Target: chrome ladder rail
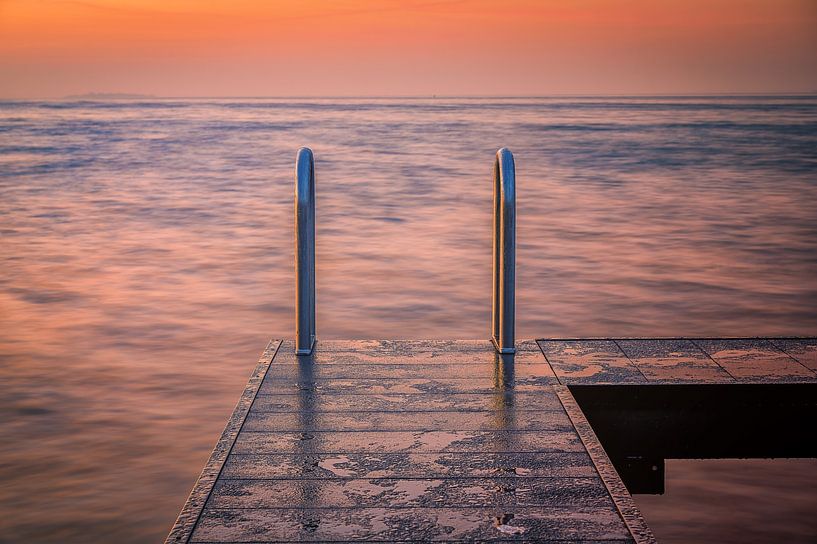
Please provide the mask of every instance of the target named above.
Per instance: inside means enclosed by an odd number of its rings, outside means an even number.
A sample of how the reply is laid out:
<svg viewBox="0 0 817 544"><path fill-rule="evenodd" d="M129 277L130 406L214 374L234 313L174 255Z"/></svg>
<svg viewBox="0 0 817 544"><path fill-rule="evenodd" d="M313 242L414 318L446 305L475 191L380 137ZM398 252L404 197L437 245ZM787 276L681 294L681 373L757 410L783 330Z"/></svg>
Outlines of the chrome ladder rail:
<svg viewBox="0 0 817 544"><path fill-rule="evenodd" d="M497 151L494 167L493 264L492 340L497 352L504 354L515 353L515 290L516 214L515 189L515 165L512 153L506 147ZM304 147L298 150L295 170L296 186L295 190L296 256L296 340L295 353L301 355L311 354L316 338L315 308L316 304L315 285L315 189L314 156L309 148Z"/></svg>
<svg viewBox="0 0 817 544"><path fill-rule="evenodd" d="M306 147L298 149L295 171L295 257L296 279L296 340L295 353L299 355L311 354L316 338L315 246L315 184L314 161L312 150Z"/></svg>
<svg viewBox="0 0 817 544"><path fill-rule="evenodd" d="M494 205L493 226L493 290L492 313L492 341L497 352L502 354L515 353L515 291L516 215L515 165L513 155L509 149L502 148L497 151L494 166L494 180L493 201Z"/></svg>

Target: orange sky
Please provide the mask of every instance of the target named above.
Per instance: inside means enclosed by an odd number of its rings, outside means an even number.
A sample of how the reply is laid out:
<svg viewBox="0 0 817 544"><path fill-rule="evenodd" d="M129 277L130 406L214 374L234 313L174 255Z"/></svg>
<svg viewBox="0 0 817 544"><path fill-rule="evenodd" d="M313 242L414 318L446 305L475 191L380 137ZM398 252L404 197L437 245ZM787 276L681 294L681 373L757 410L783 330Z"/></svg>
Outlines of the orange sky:
<svg viewBox="0 0 817 544"><path fill-rule="evenodd" d="M502 95L692 93L751 92L817 92L817 0L491 0L330 0L0 0L0 97L52 97L89 92L128 92L175 96Z"/></svg>

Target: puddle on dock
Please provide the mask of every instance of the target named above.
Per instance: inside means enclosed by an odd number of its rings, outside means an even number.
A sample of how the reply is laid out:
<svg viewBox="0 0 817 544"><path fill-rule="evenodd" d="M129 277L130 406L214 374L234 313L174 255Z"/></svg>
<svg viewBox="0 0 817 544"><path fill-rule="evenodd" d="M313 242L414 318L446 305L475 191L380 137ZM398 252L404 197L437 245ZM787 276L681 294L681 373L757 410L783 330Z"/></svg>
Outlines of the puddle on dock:
<svg viewBox="0 0 817 544"><path fill-rule="evenodd" d="M328 471L334 475L342 478L355 476L355 471L347 468L342 468L349 465L350 460L348 456L344 456L340 456L326 459L318 462L318 466L323 469Z"/></svg>

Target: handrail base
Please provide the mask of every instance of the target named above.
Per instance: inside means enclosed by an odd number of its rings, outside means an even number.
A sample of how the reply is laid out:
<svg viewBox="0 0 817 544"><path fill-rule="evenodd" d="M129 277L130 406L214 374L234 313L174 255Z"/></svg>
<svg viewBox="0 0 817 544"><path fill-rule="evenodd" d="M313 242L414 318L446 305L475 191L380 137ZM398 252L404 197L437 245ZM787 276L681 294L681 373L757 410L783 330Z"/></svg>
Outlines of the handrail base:
<svg viewBox="0 0 817 544"><path fill-rule="evenodd" d="M491 340L494 346L497 353L504 354L512 354L516 353L516 347L500 347L499 343L495 337L492 337Z"/></svg>
<svg viewBox="0 0 817 544"><path fill-rule="evenodd" d="M316 339L313 335L310 345L308 349L304 348L296 348L295 350L295 354L298 355L309 355L313 352Z"/></svg>

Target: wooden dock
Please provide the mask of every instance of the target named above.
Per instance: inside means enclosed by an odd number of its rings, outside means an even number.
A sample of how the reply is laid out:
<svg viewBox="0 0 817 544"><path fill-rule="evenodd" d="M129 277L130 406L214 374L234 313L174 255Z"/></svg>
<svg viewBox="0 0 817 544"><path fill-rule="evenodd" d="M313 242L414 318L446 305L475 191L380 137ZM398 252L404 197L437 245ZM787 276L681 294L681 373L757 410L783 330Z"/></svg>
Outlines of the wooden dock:
<svg viewBox="0 0 817 544"><path fill-rule="evenodd" d="M166 542L429 541L654 542L653 536L571 392L571 387L817 384L817 339L604 339L558 339L518 342L515 356L496 354L490 341L319 341L311 356L295 356L292 342L270 342Z"/></svg>

